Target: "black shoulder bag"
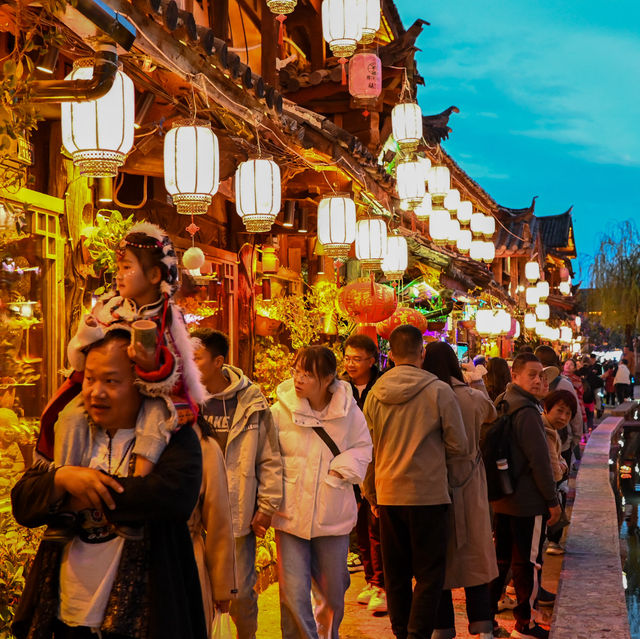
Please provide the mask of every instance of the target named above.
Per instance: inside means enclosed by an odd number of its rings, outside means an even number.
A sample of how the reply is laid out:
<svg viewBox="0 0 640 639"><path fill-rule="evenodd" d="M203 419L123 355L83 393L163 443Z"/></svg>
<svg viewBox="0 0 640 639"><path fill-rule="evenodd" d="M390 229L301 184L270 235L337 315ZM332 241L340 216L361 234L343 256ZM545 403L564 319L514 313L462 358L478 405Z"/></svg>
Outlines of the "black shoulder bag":
<svg viewBox="0 0 640 639"><path fill-rule="evenodd" d="M342 453L341 452L337 445L331 437L322 426L313 427L313 429L316 433L323 441L329 449L334 456L335 457ZM356 500L359 504L362 500L361 490L357 484L352 484Z"/></svg>

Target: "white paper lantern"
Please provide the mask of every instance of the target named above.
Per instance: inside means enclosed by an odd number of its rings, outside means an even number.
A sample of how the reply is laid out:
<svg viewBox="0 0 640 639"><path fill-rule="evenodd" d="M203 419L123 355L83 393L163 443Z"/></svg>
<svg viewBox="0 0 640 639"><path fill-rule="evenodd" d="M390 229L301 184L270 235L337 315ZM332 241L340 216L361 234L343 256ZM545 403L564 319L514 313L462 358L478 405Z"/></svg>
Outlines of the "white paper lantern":
<svg viewBox="0 0 640 639"><path fill-rule="evenodd" d="M456 189L450 189L445 197L444 204L444 208L448 210L454 215L457 211L458 207L460 203L460 192Z"/></svg>
<svg viewBox="0 0 640 639"><path fill-rule="evenodd" d="M536 315L539 320L548 320L550 316L550 309L548 304L544 303L538 303L535 308Z"/></svg>
<svg viewBox="0 0 640 639"><path fill-rule="evenodd" d="M387 249L387 228L384 220L376 218L367 218L357 222L356 227L355 250L356 256L364 270L375 270L380 268Z"/></svg>
<svg viewBox="0 0 640 639"><path fill-rule="evenodd" d="M526 288L525 297L527 305L534 306L538 304L540 300L539 299L539 295L538 291L537 286L530 286Z"/></svg>
<svg viewBox="0 0 640 639"><path fill-rule="evenodd" d="M532 282L536 282L540 277L540 269L539 265L537 261L530 261L525 264L525 276L528 281Z"/></svg>
<svg viewBox="0 0 640 639"><path fill-rule="evenodd" d="M494 312L490 309L481 309L476 312L475 321L476 332L480 335L492 335L494 328Z"/></svg>
<svg viewBox="0 0 640 639"><path fill-rule="evenodd" d="M408 248L406 240L403 236L395 235L387 236L387 249L382 264L382 270L387 278L391 280L396 280L401 279L408 266Z"/></svg>
<svg viewBox="0 0 640 639"><path fill-rule="evenodd" d="M195 214L205 214L219 185L219 152L218 139L211 129L209 122L200 120L180 120L173 123L172 129L166 134L164 142L164 172L165 186L175 205L178 213L190 215Z"/></svg>
<svg viewBox="0 0 640 639"><path fill-rule="evenodd" d="M205 264L205 256L202 250L198 247L193 246L186 250L183 255L182 260L183 266L190 271L200 271L200 268Z"/></svg>
<svg viewBox="0 0 640 639"><path fill-rule="evenodd" d="M547 325L545 321L538 320L536 323L535 332L539 337L545 337L547 333Z"/></svg>
<svg viewBox="0 0 640 639"><path fill-rule="evenodd" d="M436 197L444 199L450 190L450 172L449 168L445 166L435 165L429 170L427 179L428 181L429 191L433 197Z"/></svg>
<svg viewBox="0 0 640 639"><path fill-rule="evenodd" d="M396 105L392 110L392 132L393 136L400 148L406 151L414 151L417 147L422 137L423 133L422 113L418 104L414 102L404 102Z"/></svg>
<svg viewBox="0 0 640 639"><path fill-rule="evenodd" d="M544 300L548 297L550 290L548 281L541 280L537 282L536 287L538 291L538 296L540 300Z"/></svg>
<svg viewBox="0 0 640 639"><path fill-rule="evenodd" d="M495 247L492 241L485 241L483 243L482 256L482 260L486 263L491 263L495 258Z"/></svg>
<svg viewBox="0 0 640 639"><path fill-rule="evenodd" d="M335 57L343 58L350 57L356 50L358 41L362 38L363 19L362 14L362 5L360 0L323 0L322 7L322 20L323 36Z"/></svg>
<svg viewBox="0 0 640 639"><path fill-rule="evenodd" d="M356 232L356 210L354 201L347 194L337 194L324 197L318 204L317 215L317 221L318 239L322 245L326 255L338 258L346 258L349 252L350 246L355 240Z"/></svg>
<svg viewBox="0 0 640 639"><path fill-rule="evenodd" d="M559 285L559 291L562 295L567 296L571 294L571 283L568 281L561 281Z"/></svg>
<svg viewBox="0 0 640 639"><path fill-rule="evenodd" d="M494 235L496 227L495 222L495 218L489 214L484 216L483 225L483 233L486 238L490 238Z"/></svg>
<svg viewBox="0 0 640 639"><path fill-rule="evenodd" d="M480 212L474 212L471 217L470 224L470 228L474 236L479 236L483 234L484 228L484 214Z"/></svg>
<svg viewBox="0 0 640 639"><path fill-rule="evenodd" d="M459 237L461 231L460 224L456 218L451 218L449 223L448 240L448 244L455 246L457 245L457 241Z"/></svg>
<svg viewBox="0 0 640 639"><path fill-rule="evenodd" d="M525 313L524 318L524 325L526 329L531 330L535 329L537 320L535 313Z"/></svg>
<svg viewBox="0 0 640 639"><path fill-rule="evenodd" d="M132 148L134 139L135 102L133 81L118 69L111 89L101 98L79 102L61 102L61 115L62 142L65 149L72 157L74 163L79 169L82 175L95 178L116 176L119 167L123 165L127 155ZM90 80L93 76L94 59L75 60L72 71L64 80Z"/></svg>
<svg viewBox="0 0 640 639"><path fill-rule="evenodd" d="M472 218L473 210L472 202L463 200L459 203L457 211L457 218L462 226L469 225Z"/></svg>
<svg viewBox="0 0 640 639"><path fill-rule="evenodd" d="M456 243L456 247L459 252L463 254L468 254L470 251L472 240L472 235L470 230L466 229L461 229L458 235Z"/></svg>
<svg viewBox="0 0 640 639"><path fill-rule="evenodd" d="M449 212L443 209L434 209L429 219L429 233L433 241L437 244L445 244L448 242L449 234L449 225L451 220Z"/></svg>
<svg viewBox="0 0 640 639"><path fill-rule="evenodd" d="M513 339L516 340L521 336L521 326L520 322L516 320L515 325L515 330L513 335Z"/></svg>
<svg viewBox="0 0 640 639"><path fill-rule="evenodd" d="M571 328L567 326L562 326L560 329L560 341L562 341L566 343L570 343L572 341L573 337L573 332Z"/></svg>
<svg viewBox="0 0 640 639"><path fill-rule="evenodd" d="M498 309L494 314L495 332L497 334L504 335L508 334L511 330L512 317L506 310L502 309Z"/></svg>
<svg viewBox="0 0 640 639"><path fill-rule="evenodd" d="M362 36L360 42L363 44L369 44L374 41L376 34L380 27L381 20L380 15L380 0L360 0L361 4L360 14L363 20L362 31Z"/></svg>
<svg viewBox="0 0 640 639"><path fill-rule="evenodd" d="M470 250L470 254L469 252L471 258L477 261L482 261L484 252L484 242L481 240L475 240L475 239L471 241Z"/></svg>
<svg viewBox="0 0 640 639"><path fill-rule="evenodd" d="M423 167L418 161L403 161L398 164L396 168L396 184L399 198L411 209L417 207L421 204L426 192L425 182L423 178Z"/></svg>
<svg viewBox="0 0 640 639"><path fill-rule="evenodd" d="M572 349L571 349L574 354L577 354L581 352L581 347L580 343L575 343L573 344L572 345Z"/></svg>
<svg viewBox="0 0 640 639"><path fill-rule="evenodd" d="M419 221L427 221L432 211L432 198L430 193L425 193L425 194L421 202L414 210L415 215Z"/></svg>
<svg viewBox="0 0 640 639"><path fill-rule="evenodd" d="M281 182L279 166L269 158L261 157L240 163L235 174L235 185L236 209L248 231L257 233L269 231L280 209L281 203Z"/></svg>
<svg viewBox="0 0 640 639"><path fill-rule="evenodd" d="M553 327L549 329L549 339L552 341L559 341L561 333L559 328L553 328Z"/></svg>
<svg viewBox="0 0 640 639"><path fill-rule="evenodd" d="M580 316L576 316L574 321L577 328L579 329L581 326L581 318Z"/></svg>
<svg viewBox="0 0 640 639"><path fill-rule="evenodd" d="M431 161L427 158L423 156L417 156L416 159L421 165L423 169L424 173L424 180L425 182L428 178L428 172L432 166Z"/></svg>

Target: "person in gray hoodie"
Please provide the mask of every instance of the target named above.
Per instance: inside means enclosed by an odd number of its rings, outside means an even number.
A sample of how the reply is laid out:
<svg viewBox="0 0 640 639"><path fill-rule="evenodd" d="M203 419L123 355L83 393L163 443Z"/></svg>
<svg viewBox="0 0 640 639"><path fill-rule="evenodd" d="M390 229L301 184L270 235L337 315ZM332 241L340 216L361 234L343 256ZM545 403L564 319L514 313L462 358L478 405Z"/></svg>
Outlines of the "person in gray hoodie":
<svg viewBox="0 0 640 639"><path fill-rule="evenodd" d="M396 328L390 336L391 357L396 365L378 380L369 393L364 408L374 447L374 461L370 464L364 486L365 495L380 518L383 566L389 614L393 633L399 639L429 639L434 628L436 613L444 585L450 497L448 488L447 461L466 452L468 442L460 409L453 389L431 373L421 368L424 357L422 334L416 327L404 325ZM415 590L411 587L413 577L416 581Z"/></svg>
<svg viewBox="0 0 640 639"><path fill-rule="evenodd" d="M282 463L277 434L267 402L260 390L241 370L225 363L229 348L228 338L223 333L210 329L198 329L191 334L196 340L194 358L202 374L202 382L210 395L201 406L202 418L208 422L225 458L234 533L236 541L236 567L238 592L230 607L230 613L237 627L239 639L254 639L257 629L258 608L255 587L257 577L255 569L256 536L263 537L270 526L272 517L280 507L283 493Z"/></svg>

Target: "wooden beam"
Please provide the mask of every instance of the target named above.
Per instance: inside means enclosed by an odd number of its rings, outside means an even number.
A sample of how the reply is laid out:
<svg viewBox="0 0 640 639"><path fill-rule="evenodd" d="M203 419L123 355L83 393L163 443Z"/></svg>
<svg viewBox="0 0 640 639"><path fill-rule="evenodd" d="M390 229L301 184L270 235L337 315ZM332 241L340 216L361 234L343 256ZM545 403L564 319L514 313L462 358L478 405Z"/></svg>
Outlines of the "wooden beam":
<svg viewBox="0 0 640 639"><path fill-rule="evenodd" d="M228 4L229 0L212 0L210 7L210 11L211 27L214 32L215 37L219 38L227 42L228 36L229 14L229 8Z"/></svg>

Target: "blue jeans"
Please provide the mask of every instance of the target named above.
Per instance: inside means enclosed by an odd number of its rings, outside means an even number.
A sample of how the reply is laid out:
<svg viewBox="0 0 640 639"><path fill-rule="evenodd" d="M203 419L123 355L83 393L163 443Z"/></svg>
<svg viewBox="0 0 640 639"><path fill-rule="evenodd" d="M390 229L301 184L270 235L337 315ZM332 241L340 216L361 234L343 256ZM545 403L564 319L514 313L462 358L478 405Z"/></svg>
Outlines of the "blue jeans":
<svg viewBox="0 0 640 639"><path fill-rule="evenodd" d="M256 539L254 532L235 539L236 553L236 572L238 592L230 607L230 614L236 626L238 634L238 639L255 639L258 622L258 596L255 590L257 578L255 569Z"/></svg>
<svg viewBox="0 0 640 639"><path fill-rule="evenodd" d="M276 531L276 540L278 556L278 574L280 593L281 627L283 639L339 639L339 627L344 615L344 597L350 583L347 567L347 557L349 542L349 535L318 537L306 540L281 531ZM311 601L312 584L315 602L315 617Z"/></svg>

